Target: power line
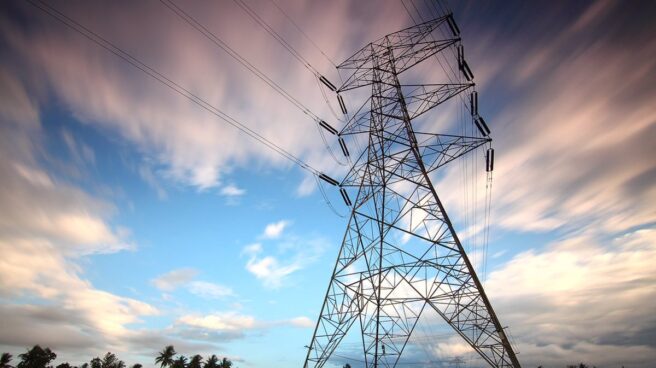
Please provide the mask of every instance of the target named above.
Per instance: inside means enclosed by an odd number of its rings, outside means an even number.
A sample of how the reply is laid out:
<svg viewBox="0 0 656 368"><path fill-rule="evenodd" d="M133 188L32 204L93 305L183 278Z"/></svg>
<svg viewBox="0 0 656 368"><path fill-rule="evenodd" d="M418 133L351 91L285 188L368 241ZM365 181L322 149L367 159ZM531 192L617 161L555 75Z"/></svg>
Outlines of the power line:
<svg viewBox="0 0 656 368"><path fill-rule="evenodd" d="M290 53L296 59L317 78L321 78L321 75L301 54L278 33L250 7L242 0L232 0L244 11L261 27L268 33Z"/></svg>
<svg viewBox="0 0 656 368"><path fill-rule="evenodd" d="M285 98L304 113L309 116L318 123L322 120L314 113L264 73L233 49L224 41L214 33L212 32L191 15L178 6L173 0L160 0L160 2L172 11L179 17L203 35L239 63Z"/></svg>
<svg viewBox="0 0 656 368"><path fill-rule="evenodd" d="M101 36L41 0L26 0L33 6L39 9L98 45L117 56L172 90L236 128L298 166L316 176L320 176L321 172L311 166L302 160L237 120L188 90L117 46Z"/></svg>
<svg viewBox="0 0 656 368"><path fill-rule="evenodd" d="M337 68L337 64L314 42L300 27L293 19L293 18L286 13L281 6L279 6L275 0L270 0L277 9L284 15L301 34L327 59L331 64Z"/></svg>
<svg viewBox="0 0 656 368"><path fill-rule="evenodd" d="M222 39L210 30L191 15L185 11L172 0L160 0L160 2L173 12L180 18L225 52L240 64L283 97L303 113L313 119L318 129L325 147L335 162L343 166L346 165L337 158L329 144L325 138L321 125L323 121L320 117L288 92L245 58L232 48ZM324 100L328 103L323 89L321 89Z"/></svg>

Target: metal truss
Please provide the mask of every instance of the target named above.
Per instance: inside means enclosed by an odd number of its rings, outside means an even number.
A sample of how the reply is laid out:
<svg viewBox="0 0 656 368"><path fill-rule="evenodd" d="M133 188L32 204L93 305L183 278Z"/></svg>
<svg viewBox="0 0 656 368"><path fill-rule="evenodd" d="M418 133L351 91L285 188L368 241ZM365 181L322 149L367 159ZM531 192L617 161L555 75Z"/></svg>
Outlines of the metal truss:
<svg viewBox="0 0 656 368"><path fill-rule="evenodd" d="M357 191L349 222L308 352L304 367L323 367L348 332L356 333L355 325L359 326L362 343L362 358L366 367L396 367L418 321L427 310L433 309L492 367L521 367L516 356L468 258L430 178L432 172L490 141L487 136L476 137L416 132L413 127L413 120L444 102L471 88L474 83L452 84L402 85L398 75L429 57L459 42L459 38L439 40L428 40L434 30L450 19L443 17L386 36L367 45L339 66L340 70L350 73L339 92L370 85L371 96L349 121L340 135L367 134L368 144L340 185Z"/></svg>

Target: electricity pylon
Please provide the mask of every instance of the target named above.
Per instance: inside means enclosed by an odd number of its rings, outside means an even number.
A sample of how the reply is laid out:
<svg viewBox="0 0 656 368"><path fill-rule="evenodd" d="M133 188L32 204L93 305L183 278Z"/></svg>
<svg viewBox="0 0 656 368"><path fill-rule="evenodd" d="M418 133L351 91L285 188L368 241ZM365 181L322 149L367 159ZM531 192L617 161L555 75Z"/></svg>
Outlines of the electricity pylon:
<svg viewBox="0 0 656 368"><path fill-rule="evenodd" d="M419 319L426 310L434 309L486 362L495 367L521 367L447 214L430 177L433 172L473 150L490 142L489 130L477 113L477 92L470 92L472 122L478 125L481 135L472 136L439 134L415 131L413 120L446 101L473 89L472 76L462 54L459 33L452 16L448 15L388 35L367 45L337 67L349 75L338 93L370 85L372 97L349 121L340 133L340 139L349 135L366 134L369 142L340 185L343 197L347 189L357 191L348 225L306 358L305 368L323 367L348 332L361 334L365 367L395 367L399 360ZM430 57L451 47L458 48L459 67L466 79L463 83L406 85L400 83L399 75ZM437 27L450 27L454 37L436 40L433 34ZM488 149L488 171L491 165Z"/></svg>

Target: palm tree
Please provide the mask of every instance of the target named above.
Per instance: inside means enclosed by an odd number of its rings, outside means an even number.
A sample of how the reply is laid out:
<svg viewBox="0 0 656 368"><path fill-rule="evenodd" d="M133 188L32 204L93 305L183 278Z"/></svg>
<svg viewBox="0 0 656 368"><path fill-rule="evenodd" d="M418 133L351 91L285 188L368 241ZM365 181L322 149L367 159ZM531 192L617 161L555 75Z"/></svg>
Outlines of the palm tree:
<svg viewBox="0 0 656 368"><path fill-rule="evenodd" d="M202 361L203 359L201 355L200 355L197 354L192 357L187 365L187 368L202 368Z"/></svg>
<svg viewBox="0 0 656 368"><path fill-rule="evenodd" d="M155 360L156 363L159 363L160 367L163 368L171 366L173 363L173 357L174 357L176 353L174 348L173 345L167 345Z"/></svg>
<svg viewBox="0 0 656 368"><path fill-rule="evenodd" d="M2 355L0 357L0 368L14 368L8 363L10 363L13 357L10 353L2 353Z"/></svg>
<svg viewBox="0 0 656 368"><path fill-rule="evenodd" d="M142 364L138 363L134 364L131 368L141 368L143 367Z"/></svg>
<svg viewBox="0 0 656 368"><path fill-rule="evenodd" d="M187 359L185 356L181 355L176 359L175 359L171 367L174 368L186 368Z"/></svg>
<svg viewBox="0 0 656 368"><path fill-rule="evenodd" d="M228 359L224 357L219 365L219 368L231 368L231 367L233 363Z"/></svg>
<svg viewBox="0 0 656 368"><path fill-rule="evenodd" d="M203 368L218 368L219 366L218 364L219 360L217 356L213 354L207 360Z"/></svg>
<svg viewBox="0 0 656 368"><path fill-rule="evenodd" d="M55 359L57 355L48 348L43 349L39 345L35 345L32 349L29 350L25 353L19 355L21 362L18 363L17 368L46 368L51 361Z"/></svg>

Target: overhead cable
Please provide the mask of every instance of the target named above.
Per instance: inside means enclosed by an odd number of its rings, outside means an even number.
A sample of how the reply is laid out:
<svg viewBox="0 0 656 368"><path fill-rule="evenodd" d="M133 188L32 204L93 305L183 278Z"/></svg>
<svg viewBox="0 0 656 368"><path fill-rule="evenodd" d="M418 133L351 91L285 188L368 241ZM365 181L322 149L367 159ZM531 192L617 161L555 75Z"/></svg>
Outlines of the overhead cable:
<svg viewBox="0 0 656 368"><path fill-rule="evenodd" d="M78 33L107 50L172 90L236 128L291 162L314 175L318 176L322 173L310 165L278 145L201 98L146 64L109 41L41 0L27 0L30 4L44 12Z"/></svg>

